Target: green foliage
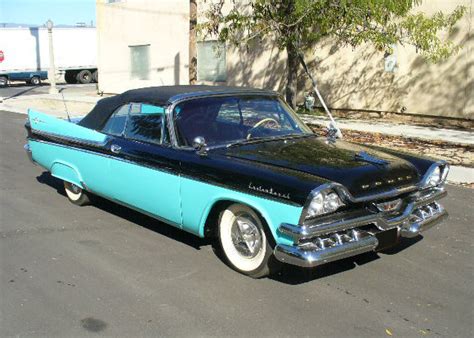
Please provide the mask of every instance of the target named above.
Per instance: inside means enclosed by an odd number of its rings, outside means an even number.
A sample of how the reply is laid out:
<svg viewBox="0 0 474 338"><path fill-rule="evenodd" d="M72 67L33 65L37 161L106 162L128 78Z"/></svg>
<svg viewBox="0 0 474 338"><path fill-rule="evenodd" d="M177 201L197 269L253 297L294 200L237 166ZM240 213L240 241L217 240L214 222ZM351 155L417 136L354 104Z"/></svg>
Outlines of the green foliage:
<svg viewBox="0 0 474 338"><path fill-rule="evenodd" d="M251 40L262 39L271 35L280 49L294 47L300 50L306 50L315 46L322 38L329 37L335 38L337 43L356 47L364 43L370 43L382 51L391 51L393 44L412 45L429 60L434 62L445 59L458 50L449 39L442 38L442 33L449 33L466 11L465 7L459 6L451 13L447 14L439 12L430 17L422 13L414 13L415 7L421 4L422 0L250 0L244 1L228 0L204 0L209 7L204 13L205 22L199 25L199 31L204 34L214 36L223 41L238 45L247 43ZM224 13L225 6L231 7Z"/></svg>

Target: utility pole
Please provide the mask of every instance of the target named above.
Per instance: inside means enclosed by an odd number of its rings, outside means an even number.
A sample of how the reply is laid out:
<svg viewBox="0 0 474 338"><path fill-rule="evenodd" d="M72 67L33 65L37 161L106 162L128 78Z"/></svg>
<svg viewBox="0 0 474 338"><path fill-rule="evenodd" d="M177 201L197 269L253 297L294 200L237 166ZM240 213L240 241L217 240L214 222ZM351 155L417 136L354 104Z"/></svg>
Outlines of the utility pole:
<svg viewBox="0 0 474 338"><path fill-rule="evenodd" d="M197 48L196 43L197 33L196 29L197 21L197 0L190 0L189 2L190 6L189 11L190 9L189 30L189 84L193 85L197 83Z"/></svg>
<svg viewBox="0 0 474 338"><path fill-rule="evenodd" d="M58 92L56 85L56 72L54 60L53 38L52 36L53 22L49 19L46 24L48 30L49 46L49 63L48 78L50 82L50 86L49 93L52 94L57 94Z"/></svg>

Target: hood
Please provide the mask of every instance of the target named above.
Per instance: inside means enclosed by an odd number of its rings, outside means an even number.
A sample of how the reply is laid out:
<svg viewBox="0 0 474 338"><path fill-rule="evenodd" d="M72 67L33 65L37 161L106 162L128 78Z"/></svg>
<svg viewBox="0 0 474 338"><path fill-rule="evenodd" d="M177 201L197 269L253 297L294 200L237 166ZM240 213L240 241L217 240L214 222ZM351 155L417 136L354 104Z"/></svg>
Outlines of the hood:
<svg viewBox="0 0 474 338"><path fill-rule="evenodd" d="M356 197L370 193L374 193L395 188L414 184L419 181L419 174L415 166L403 158L377 150L347 142L339 141L332 143L327 143L326 139L314 136L282 140L268 140L260 142L238 145L229 148L216 150L224 156L286 168L299 171L342 184Z"/></svg>

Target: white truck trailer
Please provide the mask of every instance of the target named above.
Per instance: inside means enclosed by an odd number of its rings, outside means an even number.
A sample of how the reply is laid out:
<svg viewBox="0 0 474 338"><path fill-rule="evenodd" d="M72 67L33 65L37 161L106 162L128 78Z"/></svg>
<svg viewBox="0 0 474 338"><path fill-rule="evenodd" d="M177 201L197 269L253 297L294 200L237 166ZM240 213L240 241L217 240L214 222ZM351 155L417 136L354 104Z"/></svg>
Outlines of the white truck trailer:
<svg viewBox="0 0 474 338"><path fill-rule="evenodd" d="M48 32L47 28L37 27L29 28L0 28L0 86L5 86L11 81L25 81L30 84L39 85L43 79L47 79L47 72L49 68L49 51ZM86 83L97 82L98 78L97 71L97 61L96 29L84 27L72 28L59 28L53 28L53 37L54 59L57 74L63 75L66 83Z"/></svg>

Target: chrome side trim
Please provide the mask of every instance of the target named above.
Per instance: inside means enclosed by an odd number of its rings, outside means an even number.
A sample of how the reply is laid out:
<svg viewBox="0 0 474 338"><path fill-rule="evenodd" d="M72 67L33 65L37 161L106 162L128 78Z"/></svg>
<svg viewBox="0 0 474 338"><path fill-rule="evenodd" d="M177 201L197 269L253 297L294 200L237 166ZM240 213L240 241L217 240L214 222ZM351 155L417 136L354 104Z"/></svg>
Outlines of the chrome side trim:
<svg viewBox="0 0 474 338"><path fill-rule="evenodd" d="M66 136L58 134L41 131L34 129L32 129L32 133L35 134L42 136L48 137L54 139L69 141L78 144L91 146L98 147L103 147L107 144L108 138L108 137L102 142L93 141L79 138Z"/></svg>
<svg viewBox="0 0 474 338"><path fill-rule="evenodd" d="M276 259L282 262L302 267L312 267L338 260L375 250L379 242L375 236L366 236L354 241L348 242L330 247L325 249L315 250L307 250L303 247L299 246L292 246L280 244L275 247L274 252Z"/></svg>

